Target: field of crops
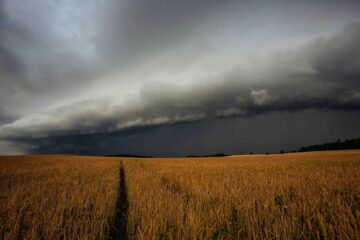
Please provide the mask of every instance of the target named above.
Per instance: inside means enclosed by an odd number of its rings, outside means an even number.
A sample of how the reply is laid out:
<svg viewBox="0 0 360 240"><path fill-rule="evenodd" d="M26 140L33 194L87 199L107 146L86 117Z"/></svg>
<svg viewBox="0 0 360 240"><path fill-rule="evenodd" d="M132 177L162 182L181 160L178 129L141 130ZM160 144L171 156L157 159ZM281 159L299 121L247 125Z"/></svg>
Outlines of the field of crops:
<svg viewBox="0 0 360 240"><path fill-rule="evenodd" d="M249 155L212 158L177 158L171 159L149 158L110 158L104 157L44 156L0 157L0 239L210 239L360 239L360 150L264 155Z"/></svg>

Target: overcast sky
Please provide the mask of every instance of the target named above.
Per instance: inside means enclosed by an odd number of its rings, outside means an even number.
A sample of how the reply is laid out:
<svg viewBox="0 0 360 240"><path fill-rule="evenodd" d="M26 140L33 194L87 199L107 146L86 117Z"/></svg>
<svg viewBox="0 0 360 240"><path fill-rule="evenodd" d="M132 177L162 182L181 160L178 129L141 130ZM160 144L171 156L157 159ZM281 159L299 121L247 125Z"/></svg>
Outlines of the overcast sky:
<svg viewBox="0 0 360 240"><path fill-rule="evenodd" d="M218 153L273 152L297 149L301 146L360 136L360 56L360 1L305 0L301 1L190 0L0 0L0 154L39 153L112 154L130 154L164 156L175 156Z"/></svg>

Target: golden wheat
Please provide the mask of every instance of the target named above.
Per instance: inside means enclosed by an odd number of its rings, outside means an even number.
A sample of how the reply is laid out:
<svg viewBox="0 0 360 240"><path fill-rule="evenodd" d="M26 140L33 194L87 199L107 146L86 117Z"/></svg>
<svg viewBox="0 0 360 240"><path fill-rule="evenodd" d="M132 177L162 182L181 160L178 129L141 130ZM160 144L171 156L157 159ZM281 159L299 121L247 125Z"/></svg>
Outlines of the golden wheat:
<svg viewBox="0 0 360 240"><path fill-rule="evenodd" d="M360 239L360 151L340 151L338 152L245 156L218 158L170 159L141 159L125 161L130 202L128 231L131 238L138 239L317 239L333 238L352 239Z"/></svg>
<svg viewBox="0 0 360 240"><path fill-rule="evenodd" d="M61 156L27 156L25 157L1 157L0 162L0 180L1 184L0 199L0 239L104 239L107 233L108 217L112 214L117 192L118 161L108 159Z"/></svg>
<svg viewBox="0 0 360 240"><path fill-rule="evenodd" d="M52 156L0 157L0 179L1 183L0 200L0 238L5 239L102 239L111 238L110 229L120 201L126 197L126 212L122 209L127 231L125 237L131 239L360 239L360 151L342 151L263 155L250 155L215 158L185 158L159 159ZM119 199L119 170L121 160L124 170L123 196Z"/></svg>

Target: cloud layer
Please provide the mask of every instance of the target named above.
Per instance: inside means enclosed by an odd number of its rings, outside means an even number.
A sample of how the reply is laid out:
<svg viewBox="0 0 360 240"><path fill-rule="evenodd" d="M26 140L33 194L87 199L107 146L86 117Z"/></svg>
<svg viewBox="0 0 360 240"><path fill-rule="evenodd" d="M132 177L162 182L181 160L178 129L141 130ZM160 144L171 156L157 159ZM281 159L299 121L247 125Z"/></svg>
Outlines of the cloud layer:
<svg viewBox="0 0 360 240"><path fill-rule="evenodd" d="M67 136L76 140L78 136L141 132L149 128L161 126L171 126L181 123L205 122L225 118L250 118L267 114L306 111L310 109L338 112L360 111L360 29L359 18L360 4L356 1L345 1L341 6L335 1L306 1L296 4L281 0L270 6L258 1L181 1L145 0L99 1L67 0L59 2L37 1L33 3L20 0L0 1L0 136L2 149L10 149L10 141L26 143L25 151L29 151L29 144L37 149L38 145L50 139Z"/></svg>
<svg viewBox="0 0 360 240"><path fill-rule="evenodd" d="M360 110L360 41L360 25L355 24L347 27L339 33L327 39L317 39L297 49L274 53L264 60L264 67L257 66L246 71L241 71L236 68L206 81L189 87L179 85L162 83L145 85L139 92L139 97L126 103L116 104L111 99L91 100L76 103L42 114L21 126L21 123L2 127L1 134L11 137L15 136L40 137L56 135L70 135L109 132L119 131L127 128L188 122L217 117L246 117L276 111L297 111L309 109L348 110Z"/></svg>

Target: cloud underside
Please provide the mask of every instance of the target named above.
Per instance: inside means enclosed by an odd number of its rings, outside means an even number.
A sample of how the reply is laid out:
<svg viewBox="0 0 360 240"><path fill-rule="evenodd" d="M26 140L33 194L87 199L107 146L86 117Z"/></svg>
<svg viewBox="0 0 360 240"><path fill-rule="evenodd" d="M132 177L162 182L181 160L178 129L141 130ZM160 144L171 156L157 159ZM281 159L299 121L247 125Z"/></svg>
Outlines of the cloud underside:
<svg viewBox="0 0 360 240"><path fill-rule="evenodd" d="M249 117L271 112L298 111L309 109L341 110L350 111L360 109L360 25L352 24L333 36L328 38L317 39L305 45L295 49L274 53L261 60L259 65L250 67L245 70L240 67L218 74L205 81L190 85L175 84L158 82L144 85L139 91L138 97L120 103L111 98L95 99L71 104L43 113L25 121L21 121L1 127L0 132L1 136L8 139L25 138L39 138L68 135L76 135L117 132L132 128L139 128L153 126L169 125L178 123L198 121L211 118L236 117ZM7 63L9 70L15 64Z"/></svg>

